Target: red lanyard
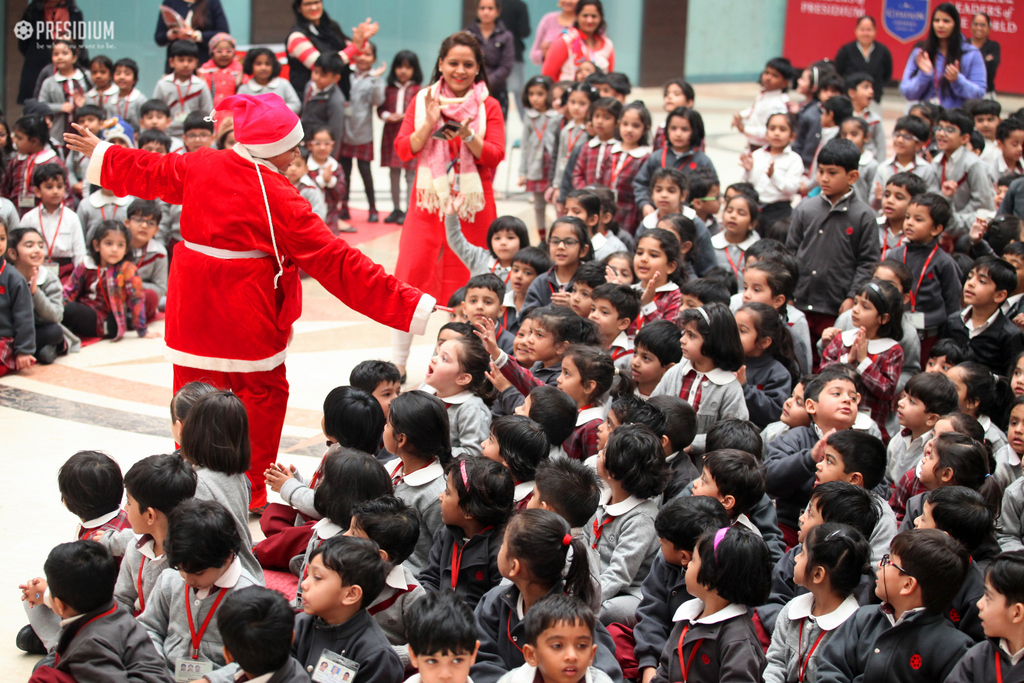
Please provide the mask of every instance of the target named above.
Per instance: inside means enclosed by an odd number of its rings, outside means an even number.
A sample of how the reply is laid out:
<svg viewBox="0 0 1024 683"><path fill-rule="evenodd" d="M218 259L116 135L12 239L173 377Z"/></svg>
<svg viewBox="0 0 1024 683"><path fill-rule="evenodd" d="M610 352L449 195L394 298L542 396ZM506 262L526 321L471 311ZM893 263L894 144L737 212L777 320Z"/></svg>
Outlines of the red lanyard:
<svg viewBox="0 0 1024 683"><path fill-rule="evenodd" d="M58 221L57 227L54 233L52 242L47 242L43 225L43 214L44 208L41 204L39 208L40 233L42 234L47 247L47 261L51 261L52 252L55 246L55 242L59 235L63 217L64 206L62 201L59 209L60 213Z"/></svg>
<svg viewBox="0 0 1024 683"><path fill-rule="evenodd" d="M615 166L613 168L609 185L611 189L615 190L617 180L623 170L629 162L629 153L623 150L620 154L619 163Z"/></svg>
<svg viewBox="0 0 1024 683"><path fill-rule="evenodd" d="M667 156L667 152L670 146L667 143L663 149L661 161L661 166L666 167ZM682 158L686 155L680 155L680 159L683 159L681 164L680 162L678 166L675 166L676 170L681 170L685 164L685 159Z"/></svg>
<svg viewBox="0 0 1024 683"><path fill-rule="evenodd" d="M145 555L141 556L141 560L137 578L137 586L139 605L139 613L143 612L145 608L145 603L143 593L143 570L146 559ZM187 594L186 596L186 603L187 601ZM190 620L191 618L191 612L190 614Z"/></svg>
<svg viewBox="0 0 1024 683"><path fill-rule="evenodd" d="M188 623L191 636L192 648L192 658L196 661L199 657L199 649L203 636L215 613L220 603L228 592L224 589L220 589L219 594L208 614L202 624L198 634L195 629L189 597L189 588L186 584L185 589L185 605L188 618Z"/></svg>
<svg viewBox="0 0 1024 683"><path fill-rule="evenodd" d="M123 101L124 101L124 110L122 114L121 111L120 104L121 100L119 98L115 103L115 109L120 116L127 121L129 109L130 105L129 100L126 96Z"/></svg>
<svg viewBox="0 0 1024 683"><path fill-rule="evenodd" d="M943 156L943 160L941 164L941 181L940 186L946 182L946 164L949 159L948 155L944 154ZM959 188L967 179L967 174L966 171L958 182L957 180L957 187Z"/></svg>
<svg viewBox="0 0 1024 683"><path fill-rule="evenodd" d="M802 633L805 620L801 620L798 639L798 671L797 669L799 683L803 683L808 665L811 657L813 653L827 632L823 630L809 650L806 659L801 657Z"/></svg>
<svg viewBox="0 0 1024 683"><path fill-rule="evenodd" d="M683 629L678 645L678 654L682 675L682 679L683 683L687 680L689 671L695 656L704 639L702 638L697 641L686 663L684 664L683 650L684 640L689 628L689 623Z"/></svg>
<svg viewBox="0 0 1024 683"><path fill-rule="evenodd" d="M400 475L398 473L403 468L403 464L400 460L398 465L391 473L391 480L393 485L397 485L399 483L404 479L405 475L404 473Z"/></svg>
<svg viewBox="0 0 1024 683"><path fill-rule="evenodd" d="M737 278L739 278L745 270L745 250L740 249L741 254L740 267L737 267L732 258L729 252L729 243L723 249L727 257L730 266Z"/></svg>
<svg viewBox="0 0 1024 683"><path fill-rule="evenodd" d="M997 683L1002 683L1003 680L1001 670L1001 659L998 647L995 648L995 668Z"/></svg>
<svg viewBox="0 0 1024 683"><path fill-rule="evenodd" d="M603 528L608 524L615 519L615 516L609 515L600 523L595 519L593 523L593 530L595 538L594 542L592 545L592 549L596 549L599 541L603 532Z"/></svg>
<svg viewBox="0 0 1024 683"><path fill-rule="evenodd" d="M537 136L538 140L542 142L548 124L550 119L545 121L544 126L540 130L540 132L537 132L537 130L534 126L534 131Z"/></svg>
<svg viewBox="0 0 1024 683"><path fill-rule="evenodd" d="M569 158L576 144L585 131L585 129L581 127L575 137L572 137L571 130L567 135L567 141L566 158Z"/></svg>
<svg viewBox="0 0 1024 683"><path fill-rule="evenodd" d="M457 586L458 582L463 552L469 541L460 546L457 542L453 547L451 570L452 574L451 579L451 587L454 591ZM481 530L480 534L493 528L493 526L488 526Z"/></svg>
<svg viewBox="0 0 1024 683"><path fill-rule="evenodd" d="M511 636L511 618L512 612L510 610L507 622L507 637L510 643L511 643L522 653L522 649Z"/></svg>
<svg viewBox="0 0 1024 683"><path fill-rule="evenodd" d="M25 174L22 192L26 194L31 187L31 181L38 155L42 153L42 150L29 156L26 161L26 172Z"/></svg>
<svg viewBox="0 0 1024 683"><path fill-rule="evenodd" d="M931 261L940 246L936 244L924 264L916 287L911 292L911 311L916 313L916 303L917 295ZM906 255L907 249L905 248L903 259L903 263L906 264Z"/></svg>
<svg viewBox="0 0 1024 683"><path fill-rule="evenodd" d="M496 259L490 270L491 273L494 274L496 269L501 265L499 260ZM510 278L511 273L511 269L505 274L504 282L507 284Z"/></svg>
<svg viewBox="0 0 1024 683"><path fill-rule="evenodd" d="M184 99L182 95L180 87L176 79L175 78L174 82L178 95L178 103L183 113L184 111L184 102L189 99L191 84L191 79L189 79L185 93Z"/></svg>
<svg viewBox="0 0 1024 683"><path fill-rule="evenodd" d="M118 205L114 204L113 214L111 220L116 219L116 214L118 209ZM105 208L100 206L100 209L103 220L107 220L105 216Z"/></svg>

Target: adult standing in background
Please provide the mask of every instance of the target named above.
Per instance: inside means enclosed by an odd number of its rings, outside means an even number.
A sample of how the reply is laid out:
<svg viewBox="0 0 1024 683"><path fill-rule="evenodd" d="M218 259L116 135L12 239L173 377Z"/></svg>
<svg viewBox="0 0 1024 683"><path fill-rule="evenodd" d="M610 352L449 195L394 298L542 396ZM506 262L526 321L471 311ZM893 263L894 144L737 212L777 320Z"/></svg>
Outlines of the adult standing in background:
<svg viewBox="0 0 1024 683"><path fill-rule="evenodd" d="M537 28L533 45L530 52L531 61L538 66L542 66L547 53L552 43L557 39L559 35L566 32L574 26L576 18L576 8L578 0L559 0L560 10L547 13L542 18Z"/></svg>
<svg viewBox="0 0 1024 683"><path fill-rule="evenodd" d="M293 0L292 7L297 21L285 40L289 69L289 82L301 98L310 79L313 65L324 51L337 51L346 65L361 50L367 40L377 32L379 26L367 19L353 30L353 39L349 40L338 23L331 18L324 9L322 0ZM347 100L350 93L350 72L345 68L338 85Z"/></svg>
<svg viewBox="0 0 1024 683"><path fill-rule="evenodd" d="M1001 58L1000 43L989 39L991 27L989 16L984 13L978 13L973 16L971 24L971 42L981 53L984 60L987 78L986 93L990 99L995 99L995 77Z"/></svg>
<svg viewBox="0 0 1024 683"><path fill-rule="evenodd" d="M196 43L199 51L199 65L203 64L210 59L208 43L218 32L230 33L227 18L220 0L162 0L162 4L177 12L185 20L186 30L170 29L161 12L158 16L158 21L155 34L155 41L158 46L168 46L176 40L186 40ZM165 73L171 73L169 53L164 65Z"/></svg>
<svg viewBox="0 0 1024 683"><path fill-rule="evenodd" d="M873 17L865 15L858 18L855 30L855 40L841 47L836 55L835 64L838 73L844 77L857 73L866 73L872 76L874 87L874 100L880 103L884 85L892 79L893 61L891 53L885 45L876 41L876 23Z"/></svg>
<svg viewBox="0 0 1024 683"><path fill-rule="evenodd" d="M927 38L916 46L908 58L900 85L901 92L907 100L913 102L926 100L939 103L943 107L949 109L961 107L966 100L984 97L987 82L984 61L979 50L964 38L960 30L960 16L955 4L946 2L939 5L934 9Z"/></svg>
<svg viewBox="0 0 1024 683"><path fill-rule="evenodd" d="M510 97L514 102L521 119L525 114L522 104L522 93L525 81L524 67L525 39L529 36L532 30L527 6L523 0L502 0L504 8L502 14L504 23L514 37L514 60L511 72L508 78L507 87Z"/></svg>
<svg viewBox="0 0 1024 683"><path fill-rule="evenodd" d="M615 56L613 43L605 34L607 26L601 0L579 0L576 7L576 20L571 28L552 42L547 52L541 72L555 81L573 81L580 63L589 61L606 73L614 71Z"/></svg>
<svg viewBox="0 0 1024 683"><path fill-rule="evenodd" d="M507 120L509 106L507 84L514 62L514 36L501 19L503 0L478 0L477 17L465 30L475 36L479 42L483 52L490 94L498 101L504 119Z"/></svg>
<svg viewBox="0 0 1024 683"><path fill-rule="evenodd" d="M17 97L17 103L21 104L27 99L33 99L38 77L44 68L52 64L52 42L39 41L34 34L23 40L18 38L18 48L24 58ZM77 6L75 0L32 0L23 13L21 20L30 23L34 29L37 22L80 22L84 20L82 11Z"/></svg>

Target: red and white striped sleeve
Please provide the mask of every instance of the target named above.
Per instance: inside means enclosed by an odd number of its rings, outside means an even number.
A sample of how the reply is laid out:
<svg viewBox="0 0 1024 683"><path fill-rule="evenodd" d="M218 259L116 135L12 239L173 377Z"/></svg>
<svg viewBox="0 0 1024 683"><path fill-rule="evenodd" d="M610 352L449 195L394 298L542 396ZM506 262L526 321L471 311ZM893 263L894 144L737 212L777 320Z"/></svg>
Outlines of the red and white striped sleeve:
<svg viewBox="0 0 1024 683"><path fill-rule="evenodd" d="M302 63L306 68L311 70L321 53L309 39L309 38L300 32L296 31L289 35L286 45L286 49L288 54ZM338 54L346 64L350 63L351 59L360 52L360 47L351 42Z"/></svg>

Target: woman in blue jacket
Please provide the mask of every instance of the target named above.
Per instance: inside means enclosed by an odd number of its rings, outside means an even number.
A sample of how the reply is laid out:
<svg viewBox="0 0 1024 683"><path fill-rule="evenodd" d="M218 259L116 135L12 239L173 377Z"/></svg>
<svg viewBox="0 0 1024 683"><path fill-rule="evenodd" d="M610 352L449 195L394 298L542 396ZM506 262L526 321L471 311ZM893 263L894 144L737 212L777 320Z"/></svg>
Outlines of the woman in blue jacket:
<svg viewBox="0 0 1024 683"><path fill-rule="evenodd" d="M953 3L942 3L933 10L928 37L913 50L908 58L900 86L903 96L910 101L936 101L946 108L960 108L966 100L983 97L986 91L987 77L984 60L979 50L964 38L960 30L960 14Z"/></svg>

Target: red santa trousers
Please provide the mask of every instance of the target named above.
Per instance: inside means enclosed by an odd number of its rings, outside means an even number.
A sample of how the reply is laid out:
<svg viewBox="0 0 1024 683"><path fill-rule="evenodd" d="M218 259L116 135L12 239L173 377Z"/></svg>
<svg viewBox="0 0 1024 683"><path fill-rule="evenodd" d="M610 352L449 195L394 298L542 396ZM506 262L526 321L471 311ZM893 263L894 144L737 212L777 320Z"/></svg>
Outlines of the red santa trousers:
<svg viewBox="0 0 1024 683"><path fill-rule="evenodd" d="M250 508L260 508L268 502L264 473L269 466L276 461L289 397L289 387L284 363L271 370L260 372L224 372L174 365L174 393L189 382L202 381L223 390L230 390L238 396L246 407L249 425L251 456L250 468L247 474L253 487Z"/></svg>

